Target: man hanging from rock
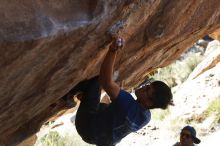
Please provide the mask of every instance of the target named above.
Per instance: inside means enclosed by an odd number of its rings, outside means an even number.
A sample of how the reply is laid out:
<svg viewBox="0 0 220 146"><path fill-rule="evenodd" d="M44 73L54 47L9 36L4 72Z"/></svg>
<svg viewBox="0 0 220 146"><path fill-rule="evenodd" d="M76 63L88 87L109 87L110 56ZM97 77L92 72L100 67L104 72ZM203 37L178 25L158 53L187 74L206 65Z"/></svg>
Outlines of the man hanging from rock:
<svg viewBox="0 0 220 146"><path fill-rule="evenodd" d="M150 122L151 116L150 109L158 108L165 109L171 104L172 100L172 94L170 88L163 82L159 81L155 81L148 85L143 86L135 91L135 94L137 97L136 101L131 94L121 89L119 85L112 79L113 69L117 53L124 46L124 42L122 38L118 37L113 39L112 43L109 48L107 53L101 66L100 72L99 76L93 78L85 81L81 82L62 98L66 100L71 95L81 92L82 94L81 102L76 115L75 123L77 131L84 141L91 144L95 144L98 146L112 146L117 144L123 138L129 134L129 133L134 132L140 129ZM103 88L110 98L112 102L109 104L100 103L101 88Z"/></svg>

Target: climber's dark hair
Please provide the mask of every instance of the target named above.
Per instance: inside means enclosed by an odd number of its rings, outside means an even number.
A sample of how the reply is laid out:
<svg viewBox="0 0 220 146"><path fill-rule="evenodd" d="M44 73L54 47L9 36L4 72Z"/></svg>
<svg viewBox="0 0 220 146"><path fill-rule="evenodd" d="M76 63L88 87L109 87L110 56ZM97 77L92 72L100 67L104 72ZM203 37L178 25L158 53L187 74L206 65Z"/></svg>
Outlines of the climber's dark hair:
<svg viewBox="0 0 220 146"><path fill-rule="evenodd" d="M151 98L152 102L153 102L153 106L150 108L160 108L165 109L169 106L167 105L173 105L173 101L172 99L173 97L170 87L163 82L161 81L153 81L151 84L151 85L153 88L153 94Z"/></svg>

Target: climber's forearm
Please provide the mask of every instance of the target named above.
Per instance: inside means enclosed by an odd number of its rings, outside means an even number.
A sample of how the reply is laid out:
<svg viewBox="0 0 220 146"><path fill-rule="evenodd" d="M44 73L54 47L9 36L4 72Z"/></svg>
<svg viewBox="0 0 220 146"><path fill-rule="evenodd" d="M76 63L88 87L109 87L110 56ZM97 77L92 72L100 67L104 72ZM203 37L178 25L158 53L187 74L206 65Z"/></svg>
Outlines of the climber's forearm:
<svg viewBox="0 0 220 146"><path fill-rule="evenodd" d="M111 100L114 100L117 96L120 90L120 88L115 81L114 82L112 77L113 73L114 65L115 62L117 51L112 51L110 48L107 53L101 66L100 73L100 82L103 88L107 93L110 97Z"/></svg>
<svg viewBox="0 0 220 146"><path fill-rule="evenodd" d="M100 81L103 88L107 93L112 101L116 99L119 93L120 89L120 87L118 85L112 78L114 66L117 53L117 51L121 49L122 48L124 44L123 44L124 42L122 38L116 37L118 38L113 38L113 41L109 48L108 52L107 53L101 66L100 73Z"/></svg>
<svg viewBox="0 0 220 146"><path fill-rule="evenodd" d="M102 85L104 86L106 84L113 82L112 76L113 72L114 65L116 57L117 52L115 51L111 51L109 50L106 55L101 66L100 73L100 80Z"/></svg>

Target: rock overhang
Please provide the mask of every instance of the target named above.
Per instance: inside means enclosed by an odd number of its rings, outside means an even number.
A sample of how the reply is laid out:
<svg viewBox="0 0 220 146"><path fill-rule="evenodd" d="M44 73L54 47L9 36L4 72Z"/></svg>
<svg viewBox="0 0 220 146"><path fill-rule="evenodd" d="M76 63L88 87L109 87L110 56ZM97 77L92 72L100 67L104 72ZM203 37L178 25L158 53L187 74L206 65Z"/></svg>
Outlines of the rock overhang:
<svg viewBox="0 0 220 146"><path fill-rule="evenodd" d="M119 74L118 81L124 81L126 89L129 89L144 79L147 73L159 67L166 66L177 58L186 48L205 35L210 33L220 27L219 12L220 6L218 0L202 1L162 1L158 0L152 1L104 1L100 0L92 1L87 0L75 1L62 1L55 0L34 2L26 0L27 1L18 1L11 3L7 1L1 2L2 9L0 11L3 21L0 22L0 60L1 58L0 66L1 70L0 75L0 100L1 112L0 117L2 122L0 142L4 143L10 139L11 144L17 143L36 132L44 121L65 107L62 104L60 98L79 82L87 78L90 78L98 74L101 62L106 52L109 42L106 32L113 26L119 22L125 23L120 33L126 40L125 48L119 53L115 68Z"/></svg>

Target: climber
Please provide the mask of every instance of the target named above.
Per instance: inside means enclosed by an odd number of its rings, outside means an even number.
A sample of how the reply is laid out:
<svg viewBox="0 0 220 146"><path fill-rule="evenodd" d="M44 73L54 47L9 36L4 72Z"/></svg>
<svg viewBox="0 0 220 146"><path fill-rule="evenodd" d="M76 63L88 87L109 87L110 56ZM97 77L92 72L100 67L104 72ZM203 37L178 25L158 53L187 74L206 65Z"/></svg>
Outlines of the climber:
<svg viewBox="0 0 220 146"><path fill-rule="evenodd" d="M75 123L77 131L84 141L91 144L95 144L98 146L112 146L117 144L119 141L130 133L138 130L144 126L150 121L151 117L150 109L158 108L165 109L171 104L172 98L172 94L170 88L164 83L160 81L155 81L150 84L138 88L135 92L137 99L135 100L130 93L120 89L120 87L112 78L114 64L116 57L117 52L124 47L124 42L122 38L118 37L114 38L102 63L99 76L93 78L85 81L81 82L68 93L72 95L77 94L82 95L81 102L77 112L76 117ZM101 86L109 96L111 100L111 104L100 103ZM66 100L66 97L62 98Z"/></svg>

